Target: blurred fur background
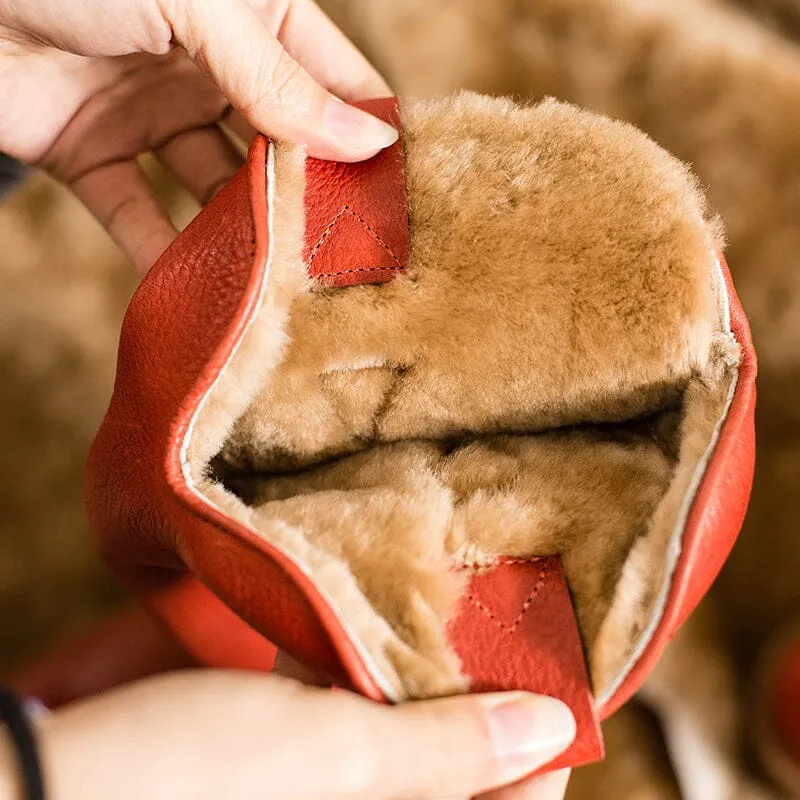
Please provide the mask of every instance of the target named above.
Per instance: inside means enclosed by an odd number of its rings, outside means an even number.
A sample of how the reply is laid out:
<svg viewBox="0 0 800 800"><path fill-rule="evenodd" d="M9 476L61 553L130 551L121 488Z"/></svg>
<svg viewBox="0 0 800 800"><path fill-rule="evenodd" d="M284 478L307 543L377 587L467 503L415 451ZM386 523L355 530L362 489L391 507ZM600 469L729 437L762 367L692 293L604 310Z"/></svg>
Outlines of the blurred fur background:
<svg viewBox="0 0 800 800"><path fill-rule="evenodd" d="M752 325L761 362L758 428L758 473L749 517L734 555L699 614L676 641L644 696L659 710L681 707L715 729L726 758L754 780L760 779L749 752L750 694L756 656L776 625L800 609L800 326L800 220L800 0L325 0L321 4L384 72L400 94L424 96L465 88L534 99L550 94L634 123L695 168L728 229L727 256ZM0 383L0 669L5 670L55 638L76 629L121 602L121 594L96 559L86 530L81 495L83 461L110 394L119 323L136 281L131 270L85 211L59 187L38 175L0 207ZM577 773L569 797L623 800L670 800L681 797L663 726L642 704L632 704L607 724L608 761ZM154 176L175 216L185 219L192 210L186 198L160 174ZM755 796L739 782L730 797Z"/></svg>

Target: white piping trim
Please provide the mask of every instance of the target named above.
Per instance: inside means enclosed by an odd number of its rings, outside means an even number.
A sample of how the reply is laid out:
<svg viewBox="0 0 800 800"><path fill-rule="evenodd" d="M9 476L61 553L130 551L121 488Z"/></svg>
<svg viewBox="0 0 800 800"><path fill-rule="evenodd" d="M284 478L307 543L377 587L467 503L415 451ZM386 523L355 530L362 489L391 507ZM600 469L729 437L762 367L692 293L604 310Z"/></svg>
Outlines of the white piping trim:
<svg viewBox="0 0 800 800"><path fill-rule="evenodd" d="M272 263L274 246L273 241L275 164L274 147L273 143L269 141L266 164L267 202L267 218L269 237L268 251L265 266L263 271L256 301L248 312L249 316L241 335L212 383L203 396L192 417L185 433L180 452L181 471L185 482L192 492L203 499L215 508L219 509L197 490L188 460L188 450L196 424L210 396L217 387L223 375L238 352L243 341L257 317L258 310L262 307Z"/></svg>
<svg viewBox="0 0 800 800"><path fill-rule="evenodd" d="M731 319L730 300L719 255L716 251L714 255L715 264L715 268L721 290L721 298L723 315L724 329L727 334L732 335L731 324Z"/></svg>
<svg viewBox="0 0 800 800"><path fill-rule="evenodd" d="M204 394L187 427L180 449L180 460L182 477L188 489L204 503L225 516L229 516L197 488L188 459L188 452L196 424L209 398L214 391L239 350L241 345L258 316L259 311L263 306L273 260L274 240L275 152L273 143L269 142L266 163L267 205L267 221L269 236L268 252L256 301L248 312L248 318L241 334L214 380ZM386 698L391 702L398 702L397 694L351 627L342 616L327 591L315 583L317 590L333 612L367 668ZM313 576L306 564L297 560L293 554L278 543L270 541L270 545L280 552L293 563L313 582ZM254 534L259 535L257 531L247 526Z"/></svg>
<svg viewBox="0 0 800 800"><path fill-rule="evenodd" d="M670 540L666 556L665 575L649 622L640 635L635 647L615 678L611 680L597 697L595 704L598 708L605 706L613 697L640 659L647 648L663 617L672 589L673 579L681 553L685 528L700 486L719 439L723 427L729 414L739 379L739 367L735 366L735 373L727 394L725 406L715 426L708 444L693 474L691 483L684 497ZM715 266L721 292L722 316L724 332L732 338L730 302L719 256L715 254Z"/></svg>

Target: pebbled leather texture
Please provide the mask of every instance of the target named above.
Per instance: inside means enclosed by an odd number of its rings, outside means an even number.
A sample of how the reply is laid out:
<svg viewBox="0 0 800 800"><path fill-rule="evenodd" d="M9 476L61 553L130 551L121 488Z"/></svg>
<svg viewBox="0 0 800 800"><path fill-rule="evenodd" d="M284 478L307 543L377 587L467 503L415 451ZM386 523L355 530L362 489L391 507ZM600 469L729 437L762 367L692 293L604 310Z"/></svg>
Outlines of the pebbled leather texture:
<svg viewBox="0 0 800 800"><path fill-rule="evenodd" d="M471 691L480 692L523 689L559 698L570 707L576 719L577 735L572 747L547 767L548 771L568 766L572 767L598 760L604 753L598 718L595 712L581 641L569 592L559 558L553 557L528 561L509 559L490 569L477 571L472 577L457 614L448 629L448 639L461 659L463 671L471 677Z"/></svg>
<svg viewBox="0 0 800 800"><path fill-rule="evenodd" d="M267 143L260 135L252 142L247 165L178 238L151 270L134 297L122 328L115 392L87 464L86 493L90 523L104 557L126 583L164 620L193 659L211 665L270 670L276 645L368 697L385 702L385 694L335 612L298 565L251 530L224 515L186 485L181 468L181 448L192 417L237 344L256 309L269 246L265 168ZM473 596L496 617L494 621L475 603L464 606L449 632L475 688L533 688L568 698L582 726L578 743L557 764L573 765L601 755L596 719L589 707L585 666L576 644L577 630L561 572L554 566L515 627L514 603L524 604L539 581L537 565L511 562L472 579ZM724 265L735 333L744 357L731 407L691 510L667 605L654 635L615 694L596 713L606 717L627 700L644 681L672 635L706 592L736 539L748 501L754 461L755 358L747 324ZM310 164L306 203L309 227L305 246L312 274L337 286L391 279L409 255L404 191L381 208L389 193L396 193L398 162L388 156L382 164L348 165L348 178L331 190L340 169ZM391 250L392 255L350 214L341 215L346 185L358 185L359 169L369 175L353 209ZM380 267L339 274L341 264ZM383 101L381 114L396 115L396 100ZM342 250L352 239L355 253L345 257ZM316 247L333 220L327 240Z"/></svg>
<svg viewBox="0 0 800 800"><path fill-rule="evenodd" d="M306 167L306 233L304 255L310 276L317 278L334 287L389 281L406 267L409 255L409 233L402 140L397 142L366 162L354 164L308 159ZM399 109L396 99L364 101L359 106L400 129Z"/></svg>
<svg viewBox="0 0 800 800"><path fill-rule="evenodd" d="M248 529L220 513L185 485L181 469L181 446L192 417L239 340L257 304L269 247L265 169L267 141L259 135L252 143L247 164L188 227L150 270L131 302L122 327L115 386L111 402L88 458L85 489L89 522L103 556L122 580L168 624L185 650L201 664L263 670L272 668L276 645L378 701L385 698L332 609L297 565ZM268 631L275 644L263 637Z"/></svg>

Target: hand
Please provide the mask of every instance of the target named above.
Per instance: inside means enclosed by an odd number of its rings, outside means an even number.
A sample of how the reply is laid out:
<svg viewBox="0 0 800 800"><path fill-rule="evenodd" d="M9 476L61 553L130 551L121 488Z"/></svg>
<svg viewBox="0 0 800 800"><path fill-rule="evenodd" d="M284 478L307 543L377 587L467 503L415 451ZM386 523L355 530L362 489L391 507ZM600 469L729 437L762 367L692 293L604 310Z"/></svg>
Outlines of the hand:
<svg viewBox="0 0 800 800"><path fill-rule="evenodd" d="M520 693L464 697L384 707L344 691L310 688L291 680L252 673L196 670L154 677L71 705L39 721L39 741L49 797L59 800L138 800L146 796L149 800L257 800L306 800L432 798L464 798L510 783L554 758L574 737L574 722L565 707L556 701ZM567 776L558 775L487 796L561 800ZM8 743L0 752L0 799L22 797Z"/></svg>
<svg viewBox="0 0 800 800"><path fill-rule="evenodd" d="M212 692L188 674L141 683L132 689L146 694L157 718L141 725L141 730L123 721L124 735L135 740L139 735L147 747L168 752L174 747L159 716L185 726L179 738L187 751L195 748L197 764L214 765L227 776L240 762L225 764L221 745L218 756L201 758L211 738L241 733L244 740L255 734L257 742L245 744L240 768L246 770L248 758L267 759L271 751L270 735L284 742L297 731L296 745L311 760L309 739L304 726L318 737L316 747L328 753L350 728L359 727L358 737L373 737L373 744L388 748L385 753L361 752L354 746L348 754L349 759L373 758L379 771L384 760L404 755L413 774L419 763L430 763L428 781L455 781L462 763L477 768L480 756L493 760L485 734L470 746L467 740L474 725L457 731L458 717L483 717L478 698L460 698L442 703L419 703L395 710L373 705L345 693L306 689L298 698L298 684L255 675L196 671L198 681L216 680L219 692ZM89 730L84 716L83 731L72 751L74 759L91 760L92 736L104 740L108 724L118 731L118 714L127 719L134 696L108 690L139 677L182 668L193 662L150 615L137 606L117 615L68 640L27 666L12 682L20 692L57 704L73 701L67 711L60 711L46 724L63 726L64 714L83 707L74 701L97 694L96 730ZM527 779L481 796L481 800L562 800L570 772L566 770L536 779ZM226 704L227 685L232 687L232 699L246 691L259 692L258 722L244 724L236 703ZM303 682L326 683L281 651L273 666L276 672ZM144 756L129 764L125 754L110 746L108 771L142 769L140 780L155 781L155 773L143 770ZM530 766L519 770L525 773L549 758L544 751L545 731L528 731L530 745L542 748L530 753ZM197 765L178 760L161 766L179 777L196 777ZM328 703L327 696L347 704L329 712L330 722L315 723L319 702ZM453 744L417 757L415 748L431 748L434 735L441 742L451 736ZM0 800L7 800L2 778L15 774L11 767L4 772L0 747ZM299 797L299 775L289 775L289 796ZM319 781L329 778L321 756L315 759ZM386 783L385 796L400 792L402 784ZM195 714L197 708L207 722L194 724L186 714ZM290 692L286 701L268 699L285 688ZM68 786L58 797L69 800L75 795ZM302 707L311 720L306 723L294 709ZM280 720L281 709L292 720L288 726ZM573 725L567 716L565 742ZM533 705L534 722L544 722ZM253 743L259 748L257 753L246 754ZM53 741L52 727L42 734ZM115 741L127 749L130 745L118 737ZM94 781L96 766L86 770ZM99 796L108 784L103 783L96 788ZM229 747L238 747L236 741L225 739ZM223 793L225 799L243 796ZM281 772L278 766L270 787ZM132 795L141 784L133 783ZM51 753L59 745L48 744ZM264 791L258 797L274 797Z"/></svg>
<svg viewBox="0 0 800 800"><path fill-rule="evenodd" d="M241 157L217 124L224 121L245 140L257 129L275 139L307 144L310 155L346 161L363 160L394 141L398 132L377 119L339 102L392 94L381 77L311 0L2 0L0 10L0 151L46 170L73 189L143 272L177 234L155 197L136 157L151 150L203 205L239 168Z"/></svg>

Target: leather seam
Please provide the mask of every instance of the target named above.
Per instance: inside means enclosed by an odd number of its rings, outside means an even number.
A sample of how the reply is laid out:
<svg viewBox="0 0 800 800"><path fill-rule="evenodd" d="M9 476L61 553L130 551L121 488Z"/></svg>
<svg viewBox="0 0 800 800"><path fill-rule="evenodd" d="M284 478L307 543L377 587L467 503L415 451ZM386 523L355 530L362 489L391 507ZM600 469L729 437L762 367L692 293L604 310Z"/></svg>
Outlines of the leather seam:
<svg viewBox="0 0 800 800"><path fill-rule="evenodd" d="M494 557L491 562L480 563L474 562L464 562L457 567L462 570L470 570L474 573L483 571L500 566L524 564L530 565L544 560L548 557L538 556L534 556L529 558L515 557Z"/></svg>
<svg viewBox="0 0 800 800"><path fill-rule="evenodd" d="M406 270L401 266L388 265L384 266L366 267L355 268L332 272L320 272L312 277L332 277L345 274L352 273L376 271L385 271L396 272Z"/></svg>
<svg viewBox="0 0 800 800"><path fill-rule="evenodd" d="M467 598L472 604L493 621L502 631L511 635L515 632L542 589L547 572L546 567L542 567L539 574L539 578L535 586L527 597L517 618L509 625L503 622L496 617L491 610L471 594L467 594ZM520 560L516 562L503 562L506 563L531 563Z"/></svg>
<svg viewBox="0 0 800 800"><path fill-rule="evenodd" d="M309 254L309 266L311 265L334 227L345 213L352 215L378 244L385 249L394 262L395 266L373 267L345 270L340 272L322 273L328 275L337 275L352 272L376 270L380 269L399 270L405 269L391 248L369 224L346 203L326 227Z"/></svg>

